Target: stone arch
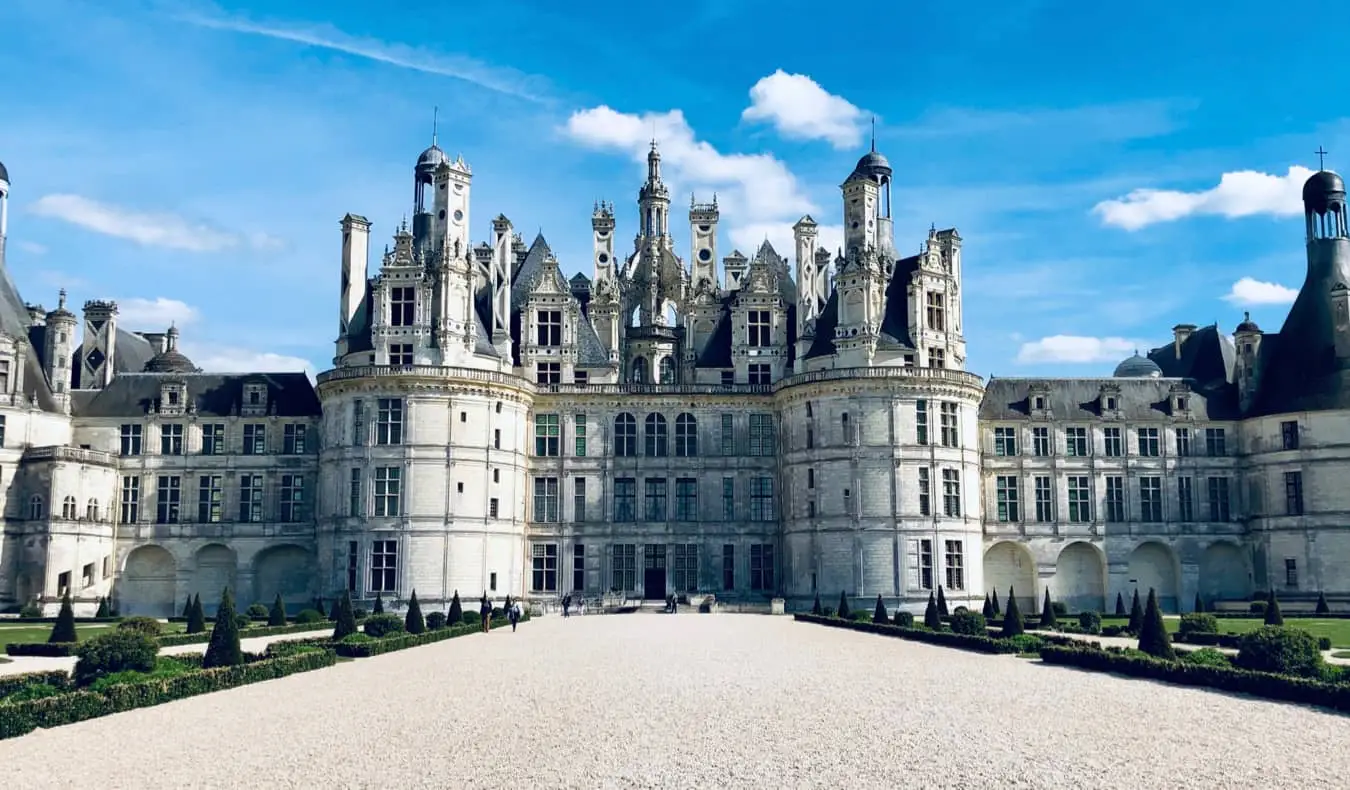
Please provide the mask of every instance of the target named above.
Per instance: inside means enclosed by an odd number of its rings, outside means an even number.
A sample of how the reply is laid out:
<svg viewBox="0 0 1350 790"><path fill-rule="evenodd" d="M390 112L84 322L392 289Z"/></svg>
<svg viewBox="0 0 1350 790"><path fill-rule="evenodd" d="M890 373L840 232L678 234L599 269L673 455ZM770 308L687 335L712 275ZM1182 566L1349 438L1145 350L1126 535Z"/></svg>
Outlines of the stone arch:
<svg viewBox="0 0 1350 790"><path fill-rule="evenodd" d="M257 602L270 605L279 593L288 609L294 611L307 607L313 596L313 583L315 579L315 559L312 550L295 544L280 544L263 549L253 558L253 599Z"/></svg>
<svg viewBox="0 0 1350 790"><path fill-rule="evenodd" d="M1100 550L1086 541L1075 541L1065 546L1060 552L1056 561L1056 573L1051 595L1056 600L1063 601L1071 611L1105 611L1106 571L1104 558Z"/></svg>
<svg viewBox="0 0 1350 790"><path fill-rule="evenodd" d="M650 383L649 363L646 357L642 356L636 356L631 362L630 379L631 383L640 384Z"/></svg>
<svg viewBox="0 0 1350 790"><path fill-rule="evenodd" d="M665 355L660 358L659 365L659 383L664 384L671 384L675 383L676 374L674 358L670 355Z"/></svg>
<svg viewBox="0 0 1350 790"><path fill-rule="evenodd" d="M1035 606L1037 601L1036 580L1036 564L1029 550L1024 546L1011 541L1002 541L991 546L984 554L984 570L987 592L997 591L1002 605L1006 606L1009 590L1013 589L1023 612L1040 611Z"/></svg>
<svg viewBox="0 0 1350 790"><path fill-rule="evenodd" d="M1201 557L1199 572L1200 594L1207 606L1216 601L1244 601L1249 599L1253 587L1251 574L1245 553L1238 545L1227 541L1217 541L1207 546Z"/></svg>
<svg viewBox="0 0 1350 790"><path fill-rule="evenodd" d="M175 615L177 563L170 552L158 545L145 545L133 549L126 557L121 576L116 586L119 612L124 615L138 615L164 617Z"/></svg>
<svg viewBox="0 0 1350 790"><path fill-rule="evenodd" d="M234 596L236 607L241 608L247 604L241 600L236 584L237 566L237 558L234 550L222 544L213 543L202 547L195 553L195 571L191 585L192 592L201 595L204 609L209 612L214 612L220 601L223 590L229 588Z"/></svg>
<svg viewBox="0 0 1350 790"><path fill-rule="evenodd" d="M1146 602L1149 589L1155 590L1160 608L1166 612L1177 612L1179 599L1179 572L1175 555L1169 547L1159 542L1150 541L1140 544L1131 554L1129 560L1127 595L1132 595L1134 590L1138 590L1142 602Z"/></svg>

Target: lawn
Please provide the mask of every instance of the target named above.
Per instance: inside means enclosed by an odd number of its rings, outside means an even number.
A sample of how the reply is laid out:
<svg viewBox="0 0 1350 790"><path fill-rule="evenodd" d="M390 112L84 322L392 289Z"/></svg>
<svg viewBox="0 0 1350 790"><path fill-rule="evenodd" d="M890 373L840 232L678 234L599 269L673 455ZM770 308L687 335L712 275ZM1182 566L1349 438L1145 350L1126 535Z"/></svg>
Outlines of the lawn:
<svg viewBox="0 0 1350 790"><path fill-rule="evenodd" d="M1335 647L1350 647L1350 619L1285 618L1285 626L1303 629L1318 637L1329 637ZM1241 634L1261 627L1265 624L1261 618L1218 618L1219 630L1224 633ZM1168 617L1164 620L1168 633L1175 633L1180 626L1180 619L1176 617ZM1103 625L1124 625L1128 623L1128 618L1114 617L1103 618Z"/></svg>
<svg viewBox="0 0 1350 790"><path fill-rule="evenodd" d="M30 624L19 622L0 623L0 652L3 652L4 646L11 643L47 642L53 624L45 623ZM81 641L93 636L106 632L115 627L115 623L90 623L86 624L77 624L77 635ZM163 623L163 633L171 633L183 631L186 626L182 623Z"/></svg>

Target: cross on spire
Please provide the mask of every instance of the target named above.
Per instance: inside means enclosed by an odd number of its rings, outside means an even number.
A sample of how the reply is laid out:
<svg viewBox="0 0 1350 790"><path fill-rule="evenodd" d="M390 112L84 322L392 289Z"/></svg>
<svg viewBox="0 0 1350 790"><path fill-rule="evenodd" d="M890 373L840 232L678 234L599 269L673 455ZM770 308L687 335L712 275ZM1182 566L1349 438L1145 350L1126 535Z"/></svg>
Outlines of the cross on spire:
<svg viewBox="0 0 1350 790"><path fill-rule="evenodd" d="M1314 152L1319 158L1319 171L1325 169L1324 164L1324 158L1328 153L1321 145L1318 150Z"/></svg>

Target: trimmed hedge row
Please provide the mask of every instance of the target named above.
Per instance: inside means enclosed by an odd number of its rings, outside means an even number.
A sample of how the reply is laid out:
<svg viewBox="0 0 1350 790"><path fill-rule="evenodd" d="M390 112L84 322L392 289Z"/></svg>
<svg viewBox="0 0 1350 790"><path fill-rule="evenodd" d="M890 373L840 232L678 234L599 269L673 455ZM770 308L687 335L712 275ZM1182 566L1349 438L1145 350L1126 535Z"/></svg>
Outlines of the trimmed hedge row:
<svg viewBox="0 0 1350 790"><path fill-rule="evenodd" d="M10 643L6 645L6 654L12 656L45 657L68 657L73 655L78 643L74 642L64 642L52 643L43 642L39 643Z"/></svg>
<svg viewBox="0 0 1350 790"><path fill-rule="evenodd" d="M482 631L480 625L462 625L427 631L421 634L402 633L365 642L347 643L336 643L332 645L338 656L346 658L367 658L386 653L421 646ZM510 623L506 618L491 620L491 626L499 627ZM526 612L519 622L526 622L530 618Z"/></svg>
<svg viewBox="0 0 1350 790"><path fill-rule="evenodd" d="M842 619L835 617L797 613L793 615L795 620L833 627L894 637L936 645L989 654L1015 654L1022 651L1022 646L1008 640L976 635L968 635L883 624Z"/></svg>
<svg viewBox="0 0 1350 790"><path fill-rule="evenodd" d="M40 671L0 677L0 701L22 688L35 684L48 685L63 689L71 686L71 678L70 673L62 670L52 670L48 671Z"/></svg>
<svg viewBox="0 0 1350 790"><path fill-rule="evenodd" d="M50 617L37 617L27 618L23 617L13 618L0 618L0 624L53 624L58 620L56 616ZM114 624L119 622L124 618L120 616L114 617L75 617L74 621L78 624Z"/></svg>
<svg viewBox="0 0 1350 790"><path fill-rule="evenodd" d="M1115 651L1078 647L1046 646L1041 651L1041 659L1047 663L1150 679L1181 685L1196 686L1248 694L1269 699L1319 706L1350 713L1350 685L1262 672L1165 660Z"/></svg>
<svg viewBox="0 0 1350 790"><path fill-rule="evenodd" d="M1204 646L1214 646L1233 649L1241 649L1242 634L1192 632L1187 634L1176 633L1171 636L1174 643ZM1332 650L1332 643L1330 637L1317 637L1319 650ZM1287 626L1294 629L1298 626Z"/></svg>
<svg viewBox="0 0 1350 790"><path fill-rule="evenodd" d="M283 626L268 626L247 628L240 631L240 639L244 639L316 631L331 631L334 627L334 623L327 621L302 624L290 624ZM160 646L164 647L203 643L209 642L211 633L209 627L206 631L194 634L170 634L156 637Z"/></svg>
<svg viewBox="0 0 1350 790"><path fill-rule="evenodd" d="M48 728L249 684L334 665L336 657L332 651L314 651L282 657L267 658L248 664L204 670L168 678L112 686L100 691L81 690L50 697L11 703L0 702L0 739L20 736L39 728Z"/></svg>

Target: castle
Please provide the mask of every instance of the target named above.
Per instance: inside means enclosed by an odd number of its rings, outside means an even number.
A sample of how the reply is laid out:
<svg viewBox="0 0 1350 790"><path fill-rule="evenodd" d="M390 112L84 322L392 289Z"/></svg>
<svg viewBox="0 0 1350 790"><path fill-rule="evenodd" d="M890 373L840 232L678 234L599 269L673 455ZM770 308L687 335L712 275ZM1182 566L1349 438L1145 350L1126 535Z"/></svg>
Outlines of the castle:
<svg viewBox="0 0 1350 790"><path fill-rule="evenodd" d="M1166 610L1189 610L1194 599L1238 601L1273 585L1282 596L1350 597L1350 315L1350 244L1342 179L1323 170L1305 184L1308 276L1278 335L1243 320L1231 337L1216 326L1176 326L1174 342L1122 362L1111 378L982 380L964 369L961 236L954 230L931 230L919 254L901 258L892 240L890 164L873 146L842 182L844 248L824 250L811 216L796 222L792 262L769 245L719 258L717 200L689 206L689 264L675 254L671 198L652 144L632 252L620 248L612 205L594 206L592 276L565 277L542 234L526 245L505 216L494 217L488 243L470 238L472 169L433 143L414 165L414 213L379 260L369 260L371 221L350 213L341 220L341 301L333 367L312 382L302 373L215 374L198 370L178 348L179 332L133 333L118 327L116 303L87 301L80 319L61 300L53 312L22 301L3 262L9 175L0 165L0 479L5 527L0 548L0 607L37 602L50 611L67 590L83 612L108 594L124 614L169 615L188 594L234 589L241 606L282 596L293 609L349 589L356 599L446 601L453 593L546 600L615 591L646 599L687 592L758 605L782 596L793 609L843 592L918 611L938 586L951 604L978 607L991 589L1033 605L1046 591L1073 607L1106 607L1117 595L1156 589Z"/></svg>

